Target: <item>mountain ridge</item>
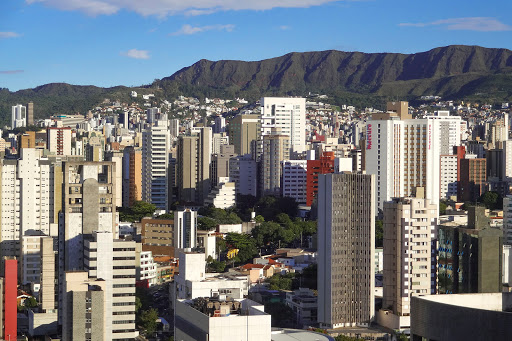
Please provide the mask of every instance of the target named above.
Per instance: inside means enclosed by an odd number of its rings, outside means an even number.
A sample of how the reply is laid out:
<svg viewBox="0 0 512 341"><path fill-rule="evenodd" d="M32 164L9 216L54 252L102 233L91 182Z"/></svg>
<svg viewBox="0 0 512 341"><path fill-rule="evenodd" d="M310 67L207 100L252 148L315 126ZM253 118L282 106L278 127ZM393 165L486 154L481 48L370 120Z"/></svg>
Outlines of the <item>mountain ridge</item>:
<svg viewBox="0 0 512 341"><path fill-rule="evenodd" d="M261 96L304 95L310 92L330 95L334 102L352 101L357 104L382 106L387 98L414 100L423 95L438 95L448 99L459 99L484 100L493 102L512 101L512 51L504 48L487 48L479 46L449 45L411 54L381 52L377 53L352 52L333 50L302 52L291 52L281 56L256 61L226 60L213 61L202 59L177 71L170 76L155 80L152 84L134 88L119 86L104 88L91 85L72 85L65 83L50 83L33 88L11 92L6 89L0 89L0 118L4 123L10 114L10 106L18 102L25 103L32 99L36 107L36 117L41 118L53 113L85 112L106 98L130 101L129 92L133 88L156 93L160 96L170 98L180 95L200 97L223 97L227 98L242 97L256 99Z"/></svg>

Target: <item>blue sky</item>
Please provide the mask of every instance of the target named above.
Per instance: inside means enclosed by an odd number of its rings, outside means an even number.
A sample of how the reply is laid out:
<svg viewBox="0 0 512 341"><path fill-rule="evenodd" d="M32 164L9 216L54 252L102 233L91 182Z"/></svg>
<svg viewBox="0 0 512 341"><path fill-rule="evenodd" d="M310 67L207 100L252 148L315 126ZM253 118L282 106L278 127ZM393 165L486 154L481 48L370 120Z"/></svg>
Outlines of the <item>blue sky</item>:
<svg viewBox="0 0 512 341"><path fill-rule="evenodd" d="M453 44L461 44L512 49L512 0L433 0L429 1L409 0L360 0L342 1L320 0L0 0L0 87L7 87L12 91L54 82L65 82L73 84L107 86L122 85L135 86L152 82L156 78L163 78L201 59L218 60L222 59L257 60L279 56L294 51L309 51L334 49L348 51L413 53Z"/></svg>

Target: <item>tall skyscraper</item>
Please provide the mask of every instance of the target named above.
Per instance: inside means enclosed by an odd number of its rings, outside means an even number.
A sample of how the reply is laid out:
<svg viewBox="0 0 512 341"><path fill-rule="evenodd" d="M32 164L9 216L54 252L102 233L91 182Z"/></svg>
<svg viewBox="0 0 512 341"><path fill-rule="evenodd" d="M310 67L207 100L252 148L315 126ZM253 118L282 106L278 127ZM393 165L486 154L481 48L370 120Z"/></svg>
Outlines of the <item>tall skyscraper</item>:
<svg viewBox="0 0 512 341"><path fill-rule="evenodd" d="M34 103L31 101L30 101L27 106L27 126L34 125Z"/></svg>
<svg viewBox="0 0 512 341"><path fill-rule="evenodd" d="M13 258L5 258L7 259L2 259L5 264L3 275L3 278L0 278L0 302L1 307L0 314L0 337L4 340L17 340L17 283L18 285L17 276L17 269L18 267L17 260Z"/></svg>
<svg viewBox="0 0 512 341"><path fill-rule="evenodd" d="M281 196L281 183L282 171L281 162L290 158L290 137L287 135L281 134L275 129L272 134L263 136L263 151L261 161L261 193L264 195L268 195Z"/></svg>
<svg viewBox="0 0 512 341"><path fill-rule="evenodd" d="M142 200L142 150L139 148L136 149L130 145L123 150L123 187L122 194L123 192L122 203L123 207L130 207L137 201Z"/></svg>
<svg viewBox="0 0 512 341"><path fill-rule="evenodd" d="M265 97L260 100L261 108L261 136L272 134L272 129L276 128L280 129L282 134L289 136L290 140L289 145L290 151L299 152L305 151L306 147L306 102L305 98L277 97Z"/></svg>
<svg viewBox="0 0 512 341"><path fill-rule="evenodd" d="M179 119L171 119L169 122L169 129L171 137L171 138L176 139L179 135L180 122Z"/></svg>
<svg viewBox="0 0 512 341"><path fill-rule="evenodd" d="M114 239L114 234L111 232L97 232L93 234L92 239L86 241L85 246L84 261L85 259L84 270L88 271L89 278L94 279L101 279L105 282L104 287L104 300L105 340L119 340L134 339L138 334L135 327L135 295L136 267L135 260L136 242Z"/></svg>
<svg viewBox="0 0 512 341"><path fill-rule="evenodd" d="M26 107L20 104L16 104L18 105L12 106L11 127L12 129L21 127L25 127L27 124L27 111Z"/></svg>
<svg viewBox="0 0 512 341"><path fill-rule="evenodd" d="M257 164L255 160L249 156L237 156L230 159L229 164L229 176L235 183L236 194L249 195L256 196L258 191L257 187L258 183L257 179L258 177Z"/></svg>
<svg viewBox="0 0 512 341"><path fill-rule="evenodd" d="M207 197L211 186L210 172L212 141L212 137L211 128L203 127L195 128L190 135L181 135L178 140L177 175L178 199L182 201L202 204Z"/></svg>
<svg viewBox="0 0 512 341"><path fill-rule="evenodd" d="M256 151L253 152L251 148L256 148L256 141L259 142L261 133L260 128L260 116L255 114L236 115L231 121L229 126L230 134L230 143L235 146L235 153L242 155L251 155L256 153Z"/></svg>
<svg viewBox="0 0 512 341"><path fill-rule="evenodd" d="M115 200L116 196L115 171L115 164L111 162L65 162L63 166L63 200L63 207L59 219L59 238L60 272L63 276L64 271L71 270L83 270L83 253L84 241L90 238L94 232L101 231L111 232L117 237L118 232Z"/></svg>
<svg viewBox="0 0 512 341"><path fill-rule="evenodd" d="M418 193L418 197L410 198L396 198L391 201L384 203L383 250L384 254L383 309L397 316L394 320L400 322L394 325L385 326L392 329L402 329L410 326L411 296L435 294L437 287L436 271L437 265L436 255L437 231L437 209L436 205L431 204L429 200L421 198L422 194Z"/></svg>
<svg viewBox="0 0 512 341"><path fill-rule="evenodd" d="M375 176L361 173L337 173L331 174L319 175L318 200L318 320L321 325L329 328L346 327L363 324L368 325L374 318L374 272L375 261L374 256L375 238L374 234L375 212Z"/></svg>
<svg viewBox="0 0 512 341"><path fill-rule="evenodd" d="M416 187L424 187L426 199L437 205L440 197L440 157L443 151L447 154L451 154L454 146L460 145L460 125L453 124L451 116L429 116L423 119L403 119L404 115L400 116L395 113L372 114L372 119L368 121L366 128L366 141L365 166L368 173L376 175L377 191L376 190L377 209L383 209L383 203L394 197L410 197ZM458 123L459 117L453 120Z"/></svg>
<svg viewBox="0 0 512 341"><path fill-rule="evenodd" d="M154 126L149 127L143 132L142 153L142 200L150 203L156 205L158 209L167 210L169 207L168 195L169 191L167 178L168 176L169 152L170 146L170 136L167 123L166 114L163 119L156 121Z"/></svg>
<svg viewBox="0 0 512 341"><path fill-rule="evenodd" d="M23 148L20 152L20 159L16 160L10 159L2 159L0 163L1 187L0 199L2 203L0 219L1 234L0 255L20 258L22 241L23 236L41 234L50 235L50 217L53 213L54 206L50 206L50 188L51 176L50 171L51 165L48 159L41 156L42 151L31 148ZM51 233L56 234L56 230Z"/></svg>

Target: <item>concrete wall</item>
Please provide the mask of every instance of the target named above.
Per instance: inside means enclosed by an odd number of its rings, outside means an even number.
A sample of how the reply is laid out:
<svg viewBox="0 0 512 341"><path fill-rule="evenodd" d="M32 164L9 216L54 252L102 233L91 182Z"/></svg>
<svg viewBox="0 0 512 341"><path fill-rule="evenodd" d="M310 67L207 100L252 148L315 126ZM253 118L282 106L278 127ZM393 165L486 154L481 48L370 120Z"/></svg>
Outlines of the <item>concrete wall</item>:
<svg viewBox="0 0 512 341"><path fill-rule="evenodd" d="M431 340L442 341L461 341L512 340L512 314L508 312L503 312L502 308L510 308L512 299L512 293L498 294L472 294L446 295L419 297L413 297L411 302L412 306L411 317L411 333L413 341L422 340L421 337Z"/></svg>

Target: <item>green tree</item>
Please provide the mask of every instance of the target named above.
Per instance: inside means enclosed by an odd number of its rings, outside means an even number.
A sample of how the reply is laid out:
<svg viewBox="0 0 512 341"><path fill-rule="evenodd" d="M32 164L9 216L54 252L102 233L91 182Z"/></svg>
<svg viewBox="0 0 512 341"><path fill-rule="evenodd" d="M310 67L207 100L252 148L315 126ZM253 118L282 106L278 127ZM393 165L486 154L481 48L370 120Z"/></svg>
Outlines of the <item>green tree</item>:
<svg viewBox="0 0 512 341"><path fill-rule="evenodd" d="M173 220L174 218L174 213L165 213L167 214L163 214L156 217L156 219L160 219Z"/></svg>
<svg viewBox="0 0 512 341"><path fill-rule="evenodd" d="M440 201L439 204L439 215L445 215L446 213L447 206L446 202L442 201Z"/></svg>
<svg viewBox="0 0 512 341"><path fill-rule="evenodd" d="M244 263L251 259L259 253L256 247L256 243L254 239L250 235L246 234L232 233L228 233L225 239L226 243L229 248L234 248L239 250L236 261L242 263Z"/></svg>
<svg viewBox="0 0 512 341"><path fill-rule="evenodd" d="M482 194L478 200L478 202L484 204L486 208L493 210L496 209L501 209L503 206L503 198L497 192L493 191L489 191Z"/></svg>
<svg viewBox="0 0 512 341"><path fill-rule="evenodd" d="M264 217L260 215L256 215L254 219L256 223L263 223L265 221Z"/></svg>
<svg viewBox="0 0 512 341"><path fill-rule="evenodd" d="M30 308L34 308L38 306L38 304L35 298L34 297L30 297L26 299L24 303L25 307Z"/></svg>
<svg viewBox="0 0 512 341"><path fill-rule="evenodd" d="M380 220L376 219L375 222L375 246L378 247L382 247L383 245L383 220Z"/></svg>
<svg viewBox="0 0 512 341"><path fill-rule="evenodd" d="M203 230L214 230L217 226L217 222L213 219L208 217L200 216L202 217L198 217L197 221L198 225L198 229Z"/></svg>
<svg viewBox="0 0 512 341"><path fill-rule="evenodd" d="M139 222L142 218L147 216L151 217L154 212L155 212L157 207L155 205L142 201L136 201L131 207L127 208L122 207L118 209L121 221L135 222Z"/></svg>
<svg viewBox="0 0 512 341"><path fill-rule="evenodd" d="M139 324L146 333L150 335L156 331L157 325L158 313L156 309L152 308L152 309L142 311L139 318Z"/></svg>

